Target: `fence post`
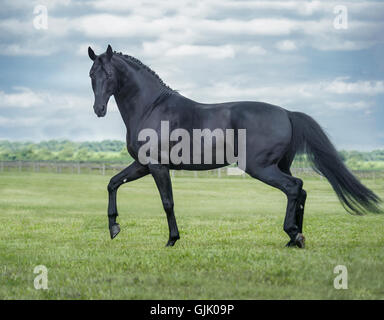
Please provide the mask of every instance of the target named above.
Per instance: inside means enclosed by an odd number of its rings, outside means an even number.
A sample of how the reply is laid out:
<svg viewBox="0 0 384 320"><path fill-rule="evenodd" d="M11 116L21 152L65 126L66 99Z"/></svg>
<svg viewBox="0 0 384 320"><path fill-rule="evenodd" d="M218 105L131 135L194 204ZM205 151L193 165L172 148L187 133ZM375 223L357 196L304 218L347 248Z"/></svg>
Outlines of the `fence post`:
<svg viewBox="0 0 384 320"><path fill-rule="evenodd" d="M80 164L79 162L77 165L77 173L80 174L81 173Z"/></svg>
<svg viewBox="0 0 384 320"><path fill-rule="evenodd" d="M0 169L2 173L4 170L4 164L2 160L1 162Z"/></svg>
<svg viewBox="0 0 384 320"><path fill-rule="evenodd" d="M218 178L221 178L221 168L218 168Z"/></svg>
<svg viewBox="0 0 384 320"><path fill-rule="evenodd" d="M102 174L104 177L105 173L105 165L103 162L102 167Z"/></svg>

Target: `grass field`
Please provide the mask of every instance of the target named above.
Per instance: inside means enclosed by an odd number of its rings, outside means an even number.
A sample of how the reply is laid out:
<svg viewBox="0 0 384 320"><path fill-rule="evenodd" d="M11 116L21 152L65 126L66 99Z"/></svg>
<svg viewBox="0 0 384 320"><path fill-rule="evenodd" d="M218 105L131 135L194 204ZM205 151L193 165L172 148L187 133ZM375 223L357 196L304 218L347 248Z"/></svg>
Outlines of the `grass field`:
<svg viewBox="0 0 384 320"><path fill-rule="evenodd" d="M351 216L345 212L327 182L316 178L303 178L308 195L304 224L307 248L303 250L283 247L288 239L282 228L286 202L285 197L281 192L250 178L204 178L178 177L173 179L176 216L182 239L172 248L165 247L168 235L166 219L153 179L149 177L124 185L118 192L119 222L123 231L112 242L109 237L106 213L108 176L5 172L0 174L0 299L384 299L384 215ZM336 290L333 285L335 266L342 264L348 268L348 290ZM36 265L45 265L48 269L48 290L35 290L33 283L36 276L33 271ZM363 182L384 198L384 180L367 180Z"/></svg>

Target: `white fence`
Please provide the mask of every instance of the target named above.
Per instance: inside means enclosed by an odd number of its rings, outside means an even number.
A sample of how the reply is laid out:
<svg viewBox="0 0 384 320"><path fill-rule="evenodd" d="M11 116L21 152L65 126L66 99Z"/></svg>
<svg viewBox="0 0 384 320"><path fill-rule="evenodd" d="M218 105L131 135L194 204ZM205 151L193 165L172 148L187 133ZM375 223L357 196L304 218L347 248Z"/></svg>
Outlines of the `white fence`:
<svg viewBox="0 0 384 320"><path fill-rule="evenodd" d="M128 164L104 163L49 162L39 161L0 161L0 172L41 172L79 174L91 174L112 175L117 173L126 168ZM243 171L235 166L205 171L197 171L171 170L172 177L207 177L215 177L220 178L222 177L245 178L249 176ZM360 178L365 179L375 179L384 178L384 171L354 170L353 173ZM324 178L310 168L292 168L292 174L296 176L312 176L320 179Z"/></svg>

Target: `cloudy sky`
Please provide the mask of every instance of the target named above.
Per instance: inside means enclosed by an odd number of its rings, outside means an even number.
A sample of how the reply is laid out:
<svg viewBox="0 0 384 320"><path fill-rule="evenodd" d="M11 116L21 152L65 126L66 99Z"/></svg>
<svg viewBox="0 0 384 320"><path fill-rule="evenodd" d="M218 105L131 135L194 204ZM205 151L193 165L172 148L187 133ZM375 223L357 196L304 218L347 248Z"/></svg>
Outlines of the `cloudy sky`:
<svg viewBox="0 0 384 320"><path fill-rule="evenodd" d="M220 102L238 100L262 101L278 105L287 109L305 112L314 117L327 131L338 148L368 150L384 147L384 1L303 1L171 0L121 1L108 0L92 1L56 0L44 1L0 0L0 139L37 141L63 138L78 141L112 139L125 140L125 128L113 99L109 102L109 110L106 118L97 118L92 109L93 96L88 75L91 63L87 55L87 48L90 44L97 54L103 52L110 43L114 50L135 56L154 69L167 84L189 98L202 102ZM41 28L41 12L39 5L46 6L48 14L48 29ZM347 9L347 21L334 18L342 13L337 5Z"/></svg>

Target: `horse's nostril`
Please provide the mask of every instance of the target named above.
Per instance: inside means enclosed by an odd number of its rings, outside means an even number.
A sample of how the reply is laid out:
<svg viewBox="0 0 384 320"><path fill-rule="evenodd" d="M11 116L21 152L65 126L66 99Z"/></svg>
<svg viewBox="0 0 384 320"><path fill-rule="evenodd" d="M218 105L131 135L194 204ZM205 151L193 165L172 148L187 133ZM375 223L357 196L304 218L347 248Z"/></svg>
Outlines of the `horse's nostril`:
<svg viewBox="0 0 384 320"><path fill-rule="evenodd" d="M96 106L95 104L94 109L94 110L97 116L100 117L104 116L106 113L107 107L106 105L102 105Z"/></svg>

